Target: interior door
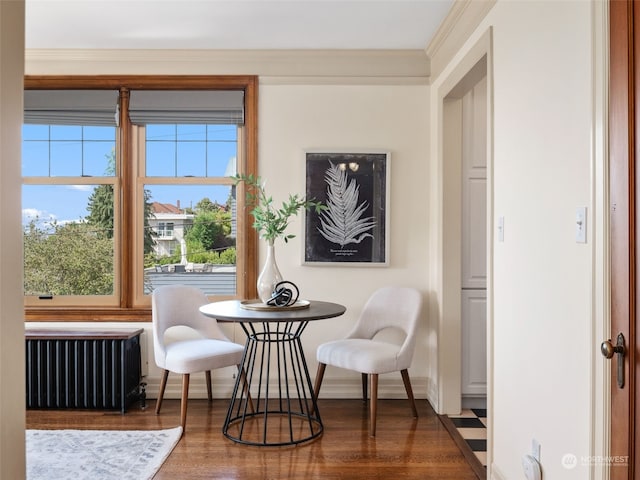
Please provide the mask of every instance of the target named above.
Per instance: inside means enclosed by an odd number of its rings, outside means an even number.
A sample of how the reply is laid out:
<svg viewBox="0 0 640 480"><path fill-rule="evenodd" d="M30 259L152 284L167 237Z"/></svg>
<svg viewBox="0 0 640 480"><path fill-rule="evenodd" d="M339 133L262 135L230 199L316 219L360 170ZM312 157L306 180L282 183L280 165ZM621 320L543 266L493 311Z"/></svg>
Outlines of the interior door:
<svg viewBox="0 0 640 480"><path fill-rule="evenodd" d="M486 407L487 383L487 242L487 77L485 72L476 82L471 84L461 98L461 175L462 179L461 232L461 321L462 343L462 379L461 390L463 407L471 405Z"/></svg>
<svg viewBox="0 0 640 480"><path fill-rule="evenodd" d="M634 459L638 458L635 427L639 410L636 406L636 376L640 370L636 368L636 310L638 297L636 281L638 241L636 215L637 188L640 183L636 181L636 163L639 134L638 109L640 100L638 66L636 60L638 46L640 5L635 2L612 0L610 4L609 158L611 253L611 338L602 343L603 354L611 358L611 417L612 421L611 444L611 456L628 458L626 462L617 462L610 470L612 480L624 480L637 479Z"/></svg>

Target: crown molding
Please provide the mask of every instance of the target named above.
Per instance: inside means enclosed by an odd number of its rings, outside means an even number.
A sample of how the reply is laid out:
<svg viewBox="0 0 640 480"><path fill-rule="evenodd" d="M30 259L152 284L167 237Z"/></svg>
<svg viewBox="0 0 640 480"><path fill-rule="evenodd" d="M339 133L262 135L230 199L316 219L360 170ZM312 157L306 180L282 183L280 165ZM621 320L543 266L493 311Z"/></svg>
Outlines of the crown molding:
<svg viewBox="0 0 640 480"><path fill-rule="evenodd" d="M378 85L395 85L399 86L416 85L429 85L429 77L414 77L406 76L402 77L396 76L367 76L361 75L359 76L260 76L259 81L260 85L357 85L364 86L369 85L373 86Z"/></svg>
<svg viewBox="0 0 640 480"><path fill-rule="evenodd" d="M456 0L426 49L425 52L430 61L430 81L438 77L453 57L461 48L498 0Z"/></svg>
<svg viewBox="0 0 640 480"><path fill-rule="evenodd" d="M367 83L428 83L429 73L429 60L423 50L200 50L164 50L28 49L25 53L25 70L27 75L85 75L132 74L253 75L272 79L268 83L288 82L293 83L356 83L361 80Z"/></svg>

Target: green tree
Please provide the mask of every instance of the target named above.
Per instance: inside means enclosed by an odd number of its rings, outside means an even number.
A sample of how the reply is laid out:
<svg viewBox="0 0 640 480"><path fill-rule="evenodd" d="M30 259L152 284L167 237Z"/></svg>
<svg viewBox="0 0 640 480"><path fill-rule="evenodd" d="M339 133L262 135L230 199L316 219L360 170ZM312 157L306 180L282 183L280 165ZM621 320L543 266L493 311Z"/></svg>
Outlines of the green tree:
<svg viewBox="0 0 640 480"><path fill-rule="evenodd" d="M114 228L114 192L113 185L97 185L88 200L87 210L90 212L86 219L88 223L96 228L103 235L107 238L113 238ZM153 251L156 233L150 228L149 221L153 215L151 199L151 194L149 190L144 190L144 254L149 253ZM115 171L115 150L112 150L108 156L108 166L104 175L113 175Z"/></svg>
<svg viewBox="0 0 640 480"><path fill-rule="evenodd" d="M215 202L211 201L207 196L198 201L194 207L188 207L184 209L185 213L195 215L206 212L212 212L221 209L226 208Z"/></svg>
<svg viewBox="0 0 640 480"><path fill-rule="evenodd" d="M202 249L208 251L223 248L230 245L231 241L228 237L231 231L231 215L224 207L214 204L216 208L212 210L204 209L196 209L196 214L192 225L189 229L185 236L188 243L201 245ZM202 201L197 204L202 204Z"/></svg>
<svg viewBox="0 0 640 480"><path fill-rule="evenodd" d="M143 221L144 229L144 253L146 254L150 253L154 251L154 247L156 243L155 239L158 234L150 227L150 220L154 215L152 207L151 196L151 192L145 188L144 193L144 217Z"/></svg>
<svg viewBox="0 0 640 480"><path fill-rule="evenodd" d="M100 235L104 235L107 238L113 238L114 228L114 192L113 185L97 185L88 200L87 210L90 212L86 219L88 223L99 229ZM113 176L116 171L116 156L115 149L112 149L110 153L106 155L107 161L107 167L105 172L105 176Z"/></svg>
<svg viewBox="0 0 640 480"><path fill-rule="evenodd" d="M220 263L223 264L230 264L235 265L236 263L236 249L233 247L227 249L220 253Z"/></svg>
<svg viewBox="0 0 640 480"><path fill-rule="evenodd" d="M99 230L100 234L106 236L106 238L113 238L114 224L114 194L113 185L97 185L89 197L87 209L90 214L86 217L87 222Z"/></svg>
<svg viewBox="0 0 640 480"><path fill-rule="evenodd" d="M58 295L109 295L113 293L113 241L88 223L71 223L62 225L54 223L48 227L39 225L37 220L32 220L26 228L24 234L24 290L27 295L49 294Z"/></svg>
<svg viewBox="0 0 640 480"><path fill-rule="evenodd" d="M212 202L209 198L205 197L196 204L194 208L194 212L195 214L207 212L211 212L216 211L222 208L219 204Z"/></svg>

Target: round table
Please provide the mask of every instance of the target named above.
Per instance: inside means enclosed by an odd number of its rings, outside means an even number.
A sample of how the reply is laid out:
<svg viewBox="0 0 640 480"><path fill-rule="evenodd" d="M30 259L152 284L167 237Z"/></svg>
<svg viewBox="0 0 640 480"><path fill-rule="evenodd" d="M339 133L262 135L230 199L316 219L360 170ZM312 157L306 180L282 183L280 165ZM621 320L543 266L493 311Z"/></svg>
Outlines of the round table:
<svg viewBox="0 0 640 480"><path fill-rule="evenodd" d="M219 321L239 323L247 335L241 367L241 374L237 377L222 432L229 439L242 444L261 446L281 446L298 444L312 440L322 435L323 427L300 338L309 322L340 316L347 310L344 306L329 302L300 300L292 307L269 307L257 301L232 300L210 303L199 308L202 313Z"/></svg>

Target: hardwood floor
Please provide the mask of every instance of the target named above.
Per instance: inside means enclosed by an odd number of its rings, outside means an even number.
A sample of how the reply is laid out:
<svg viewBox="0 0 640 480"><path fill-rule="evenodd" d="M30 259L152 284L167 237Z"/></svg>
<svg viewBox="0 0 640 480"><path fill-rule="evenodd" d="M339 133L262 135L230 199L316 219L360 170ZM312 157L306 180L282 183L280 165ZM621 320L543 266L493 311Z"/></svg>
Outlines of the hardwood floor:
<svg viewBox="0 0 640 480"><path fill-rule="evenodd" d="M417 401L419 419L413 419L407 400L379 400L376 438L368 437L367 408L360 400L322 400L318 402L325 429L319 440L294 447L256 447L239 445L225 438L221 432L228 400L215 400L210 404L205 400L189 400L186 432L153 480L200 479L282 480L287 479L344 479L353 480L391 479L476 480L476 475L426 400ZM161 415L154 415L154 400L149 400L145 411L135 405L123 416L119 412L28 410L26 416L27 429L155 429L176 427L180 424L180 400L164 400Z"/></svg>

